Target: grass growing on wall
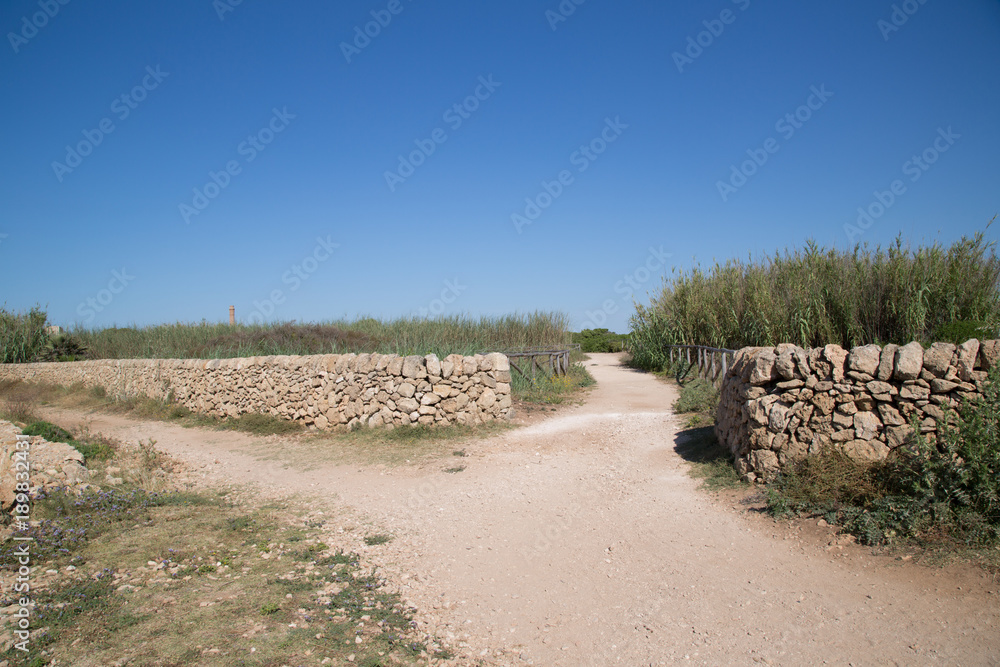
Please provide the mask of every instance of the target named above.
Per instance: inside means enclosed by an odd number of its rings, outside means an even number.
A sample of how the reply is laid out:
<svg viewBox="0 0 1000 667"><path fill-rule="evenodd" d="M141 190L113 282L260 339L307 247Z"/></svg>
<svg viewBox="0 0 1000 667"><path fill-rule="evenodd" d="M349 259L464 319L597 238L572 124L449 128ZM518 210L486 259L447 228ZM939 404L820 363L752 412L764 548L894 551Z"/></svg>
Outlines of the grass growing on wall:
<svg viewBox="0 0 1000 667"><path fill-rule="evenodd" d="M956 321L976 322L976 329L996 332L1000 322L1000 260L996 253L996 244L981 232L946 247L938 243L913 250L898 239L889 248L857 246L851 251L819 247L814 243L770 257L745 261L733 259L705 270L700 267L674 275L648 305L639 305L631 323L633 331L628 342L635 366L658 370L666 365L666 345L695 344L734 349L746 346L772 346L785 341L807 347L836 343L846 348L872 343L930 342L939 332L953 334Z"/></svg>
<svg viewBox="0 0 1000 667"><path fill-rule="evenodd" d="M255 356L357 353L436 354L442 358L449 354L473 354L527 347L569 343L570 338L568 317L562 313L537 312L493 317L472 318L464 316L430 319L407 318L385 321L368 318L355 321L337 321L313 324L281 323L264 325L192 324L175 324L73 331L86 347L90 358L225 358Z"/></svg>

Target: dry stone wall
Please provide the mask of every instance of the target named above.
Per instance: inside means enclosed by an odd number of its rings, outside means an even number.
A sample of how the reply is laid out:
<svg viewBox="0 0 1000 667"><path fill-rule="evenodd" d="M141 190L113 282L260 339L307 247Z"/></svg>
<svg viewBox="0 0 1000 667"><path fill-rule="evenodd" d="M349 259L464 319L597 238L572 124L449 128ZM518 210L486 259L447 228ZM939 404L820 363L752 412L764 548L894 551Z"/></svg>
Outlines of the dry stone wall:
<svg viewBox="0 0 1000 667"><path fill-rule="evenodd" d="M62 385L81 384L88 387L101 387L116 398L143 396L172 401L199 413L222 417L234 417L247 413L260 413L293 420L315 428L451 423L474 424L510 418L512 405L510 367L506 355L495 353L475 356L450 355L441 361L436 355L414 356L363 354L258 357L215 360L100 360L77 362L0 365L0 379L16 379Z"/></svg>
<svg viewBox="0 0 1000 667"><path fill-rule="evenodd" d="M861 346L848 351L835 344L807 350L790 344L739 350L721 385L716 428L717 438L733 453L738 470L746 479L769 481L787 464L831 446L856 459L881 460L913 436L911 424L915 417L920 430L933 440L939 420L948 420L963 399L980 394L989 370L1000 362L1000 340L982 341L972 339L960 345L937 342L925 350L918 341L902 346Z"/></svg>

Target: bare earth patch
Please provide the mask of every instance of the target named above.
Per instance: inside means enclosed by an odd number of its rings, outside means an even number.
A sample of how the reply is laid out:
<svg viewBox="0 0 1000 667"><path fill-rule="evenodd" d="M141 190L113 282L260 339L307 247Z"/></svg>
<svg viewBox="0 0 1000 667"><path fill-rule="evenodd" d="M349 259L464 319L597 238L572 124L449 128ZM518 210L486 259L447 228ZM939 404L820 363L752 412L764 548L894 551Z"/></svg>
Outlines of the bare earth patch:
<svg viewBox="0 0 1000 667"><path fill-rule="evenodd" d="M242 433L202 430L52 408L42 414L62 426L89 420L91 429L131 441L155 439L157 447L185 463L201 483L245 488L260 498L292 499L292 504L331 518L320 530L379 567L391 586L419 610L415 617L421 632L440 637L455 648L458 663L565 665L657 665L687 659L696 664L996 664L1000 658L1000 586L980 570L958 566L932 568L872 554L810 521L782 525L754 511L744 492L701 490L675 446L682 421L671 413L675 388L620 365L616 355L593 355L587 366L598 382L583 405L562 406L518 429L501 431L489 438L451 438L401 461L398 454L381 456L376 445L353 459L309 436L255 438Z"/></svg>

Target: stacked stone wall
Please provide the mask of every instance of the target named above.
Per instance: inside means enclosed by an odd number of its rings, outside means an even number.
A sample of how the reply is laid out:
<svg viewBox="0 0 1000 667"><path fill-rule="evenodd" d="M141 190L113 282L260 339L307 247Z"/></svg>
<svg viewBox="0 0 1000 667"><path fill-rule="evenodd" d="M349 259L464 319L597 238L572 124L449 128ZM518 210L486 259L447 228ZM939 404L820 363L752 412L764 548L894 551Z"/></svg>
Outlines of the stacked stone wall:
<svg viewBox="0 0 1000 667"><path fill-rule="evenodd" d="M719 441L731 450L740 473L747 479L769 481L788 463L834 446L855 459L880 460L912 438L914 418L920 431L934 439L939 422L951 419L962 401L981 394L989 370L1000 361L1000 341L969 340L961 345L935 343L925 350L918 341L902 346L893 345L857 347L849 351L835 344L807 350L790 344L739 350L721 385L716 431Z"/></svg>
<svg viewBox="0 0 1000 667"><path fill-rule="evenodd" d="M0 378L70 386L100 387L115 398L146 396L178 403L196 412L219 417L235 417L248 413L259 413L294 420L315 428L451 423L474 424L510 418L512 404L510 367L506 355L495 353L475 356L450 355L441 361L436 355L418 356L367 354L256 357L215 360L98 360L78 362L0 365Z"/></svg>

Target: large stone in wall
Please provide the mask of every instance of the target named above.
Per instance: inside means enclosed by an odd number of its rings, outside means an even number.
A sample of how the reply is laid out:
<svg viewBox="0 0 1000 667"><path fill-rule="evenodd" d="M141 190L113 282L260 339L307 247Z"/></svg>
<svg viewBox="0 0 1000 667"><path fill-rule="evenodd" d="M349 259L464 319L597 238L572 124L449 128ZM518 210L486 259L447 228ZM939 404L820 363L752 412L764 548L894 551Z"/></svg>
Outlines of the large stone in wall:
<svg viewBox="0 0 1000 667"><path fill-rule="evenodd" d="M749 457L749 465L758 478L765 482L773 481L780 471L780 466L777 454L770 450L761 449L750 452Z"/></svg>
<svg viewBox="0 0 1000 667"><path fill-rule="evenodd" d="M918 378L923 367L924 353L923 349L919 342L915 341L901 347L897 350L893 375L893 379L900 381L914 380Z"/></svg>
<svg viewBox="0 0 1000 667"><path fill-rule="evenodd" d="M896 354L900 346L893 344L888 344L882 348L879 365L875 375L876 379L883 382L892 379L894 370Z"/></svg>
<svg viewBox="0 0 1000 667"><path fill-rule="evenodd" d="M879 431L883 424L879 418L872 412L857 412L853 417L853 424L855 431L856 439L861 440L872 440L878 435Z"/></svg>
<svg viewBox="0 0 1000 667"><path fill-rule="evenodd" d="M485 356L495 373L509 373L510 369L509 360L506 355L499 353L492 353Z"/></svg>
<svg viewBox="0 0 1000 667"><path fill-rule="evenodd" d="M845 373L845 363L849 354L840 345L831 344L823 347L823 356L831 366L831 375L834 382L840 382L844 379Z"/></svg>
<svg viewBox="0 0 1000 667"><path fill-rule="evenodd" d="M989 340L981 342L979 356L980 354L980 363L984 371L989 371L1000 362L1000 340Z"/></svg>
<svg viewBox="0 0 1000 667"><path fill-rule="evenodd" d="M803 377L798 371L796 357L796 351L802 352L796 346L784 344L776 347L777 356L775 367L779 377L784 380L790 380Z"/></svg>
<svg viewBox="0 0 1000 667"><path fill-rule="evenodd" d="M766 384L778 378L777 371L775 365L777 358L772 348L762 348L752 357L750 371L749 382L753 385L757 386Z"/></svg>
<svg viewBox="0 0 1000 667"><path fill-rule="evenodd" d="M428 375L433 377L442 375L442 370L441 363L435 354L429 354L424 357L426 367L426 371Z"/></svg>
<svg viewBox="0 0 1000 667"><path fill-rule="evenodd" d="M402 375L407 378L418 379L427 377L427 372L424 358L416 355L411 355L404 358L402 368Z"/></svg>
<svg viewBox="0 0 1000 667"><path fill-rule="evenodd" d="M886 444L878 440L870 439L857 439L843 444L843 452L854 460L876 461L883 460L888 456L890 449Z"/></svg>
<svg viewBox="0 0 1000 667"><path fill-rule="evenodd" d="M923 368L927 370L936 377L943 378L947 373L953 361L956 350L956 345L949 343L935 342L923 353Z"/></svg>
<svg viewBox="0 0 1000 667"><path fill-rule="evenodd" d="M978 359L980 347L980 342L976 339L971 339L958 346L957 353L957 370L959 378L964 382L968 382L972 381L975 368Z"/></svg>
<svg viewBox="0 0 1000 667"><path fill-rule="evenodd" d="M851 350L847 359L847 367L851 370L870 375L874 377L878 370L881 358L881 348L876 345L865 345L867 346L857 347Z"/></svg>

